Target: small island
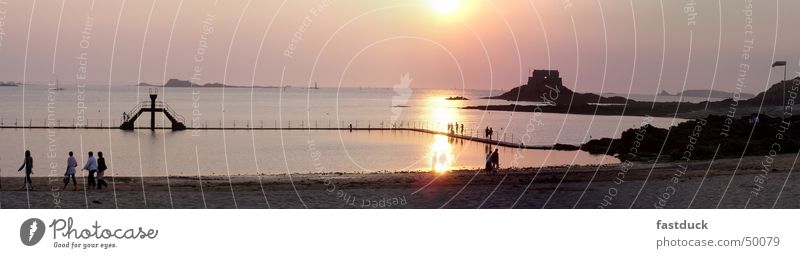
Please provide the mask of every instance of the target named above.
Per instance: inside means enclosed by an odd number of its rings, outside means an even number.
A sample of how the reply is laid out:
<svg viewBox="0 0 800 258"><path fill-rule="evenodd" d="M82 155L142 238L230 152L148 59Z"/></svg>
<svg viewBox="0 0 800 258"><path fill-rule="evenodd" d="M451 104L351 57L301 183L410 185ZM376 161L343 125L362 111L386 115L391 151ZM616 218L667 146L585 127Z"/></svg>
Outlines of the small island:
<svg viewBox="0 0 800 258"><path fill-rule="evenodd" d="M468 98L461 96L451 96L453 97L449 97L444 100L469 100Z"/></svg>
<svg viewBox="0 0 800 258"><path fill-rule="evenodd" d="M230 85L219 83L218 82L212 83L200 84L194 83L188 80L173 79L169 79L165 84L161 85L152 84L146 83L139 83L138 86L145 87L154 87L177 88L187 88L191 87L206 88L223 88L227 87L232 88L287 88L290 86L264 86L256 85L250 86Z"/></svg>

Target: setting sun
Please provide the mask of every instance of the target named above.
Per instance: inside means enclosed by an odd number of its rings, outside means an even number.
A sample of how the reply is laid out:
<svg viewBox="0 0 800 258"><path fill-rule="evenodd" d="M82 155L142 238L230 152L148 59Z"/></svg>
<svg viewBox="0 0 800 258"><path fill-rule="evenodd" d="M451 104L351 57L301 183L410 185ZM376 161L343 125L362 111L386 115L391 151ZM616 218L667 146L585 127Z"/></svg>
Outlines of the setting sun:
<svg viewBox="0 0 800 258"><path fill-rule="evenodd" d="M451 14L455 12L459 9L461 5L461 1L459 0L428 0L428 3L434 11L444 14Z"/></svg>

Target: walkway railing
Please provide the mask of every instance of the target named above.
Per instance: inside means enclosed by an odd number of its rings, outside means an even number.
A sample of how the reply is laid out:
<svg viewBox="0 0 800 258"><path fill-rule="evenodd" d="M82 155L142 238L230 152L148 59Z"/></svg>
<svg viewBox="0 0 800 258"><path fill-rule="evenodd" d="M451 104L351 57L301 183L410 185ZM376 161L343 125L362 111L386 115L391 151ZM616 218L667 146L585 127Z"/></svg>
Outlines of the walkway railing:
<svg viewBox="0 0 800 258"><path fill-rule="evenodd" d="M155 109L163 109L176 119L178 122L185 123L185 118L163 101L155 101ZM127 118L121 118L119 123L123 123L132 118L139 110L143 109L147 109L151 108L151 101L142 101L136 105L127 112Z"/></svg>
<svg viewBox="0 0 800 258"><path fill-rule="evenodd" d="M350 124L353 130L402 130L444 135L450 135L447 131L447 124L413 120L405 120L393 122L370 120L280 120L201 120L199 121L192 121L186 125L188 130L350 130ZM116 120L111 121L106 119L65 120L31 119L24 121L18 119L10 120L0 117L0 128L13 129L120 129ZM549 149L551 146L524 146L519 137L515 137L513 133L505 133L496 129L493 139L485 139L482 128L475 128L465 124L464 134L459 130L451 136L474 141L487 142L509 147L544 149ZM171 129L171 122L167 118L155 120L157 129ZM136 120L136 129L149 129L149 120ZM183 121L184 118L172 113L176 119Z"/></svg>

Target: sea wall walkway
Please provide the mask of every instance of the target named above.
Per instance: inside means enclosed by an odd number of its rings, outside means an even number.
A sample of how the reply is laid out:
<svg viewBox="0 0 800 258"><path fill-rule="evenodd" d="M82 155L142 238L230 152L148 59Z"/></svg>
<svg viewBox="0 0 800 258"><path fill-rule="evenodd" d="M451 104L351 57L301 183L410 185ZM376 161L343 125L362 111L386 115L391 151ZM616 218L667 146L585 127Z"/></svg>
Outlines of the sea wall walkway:
<svg viewBox="0 0 800 258"><path fill-rule="evenodd" d="M187 128L186 131L202 130L241 131L341 131L408 131L436 135L448 136L453 138L511 148L548 150L554 149L558 146L546 145L527 145L518 140L515 143L513 135L509 137L512 141L507 141L496 139L489 139L466 134L451 134L437 130L409 127L316 127L246 127L209 127ZM34 129L57 130L64 130L68 129L77 130L120 130L119 126L104 126L99 124L92 126L70 126L57 125L51 126L33 125L6 124L0 125L0 129ZM167 130L172 131L171 127L160 126L155 128L157 130ZM149 130L151 127L135 127L136 130ZM567 147L568 148L572 147L577 148L577 146L561 145L561 148ZM502 139L507 137L497 137Z"/></svg>

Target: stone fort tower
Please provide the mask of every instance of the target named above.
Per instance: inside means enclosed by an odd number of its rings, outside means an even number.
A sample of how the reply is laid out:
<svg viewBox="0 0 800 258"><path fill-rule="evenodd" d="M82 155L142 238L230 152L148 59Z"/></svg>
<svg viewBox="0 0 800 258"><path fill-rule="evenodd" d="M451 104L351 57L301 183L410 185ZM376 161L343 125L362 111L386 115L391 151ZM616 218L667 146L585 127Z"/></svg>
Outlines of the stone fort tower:
<svg viewBox="0 0 800 258"><path fill-rule="evenodd" d="M528 79L527 86L542 86L546 85L557 86L563 86L562 79L559 75L559 70L534 70L532 74Z"/></svg>

